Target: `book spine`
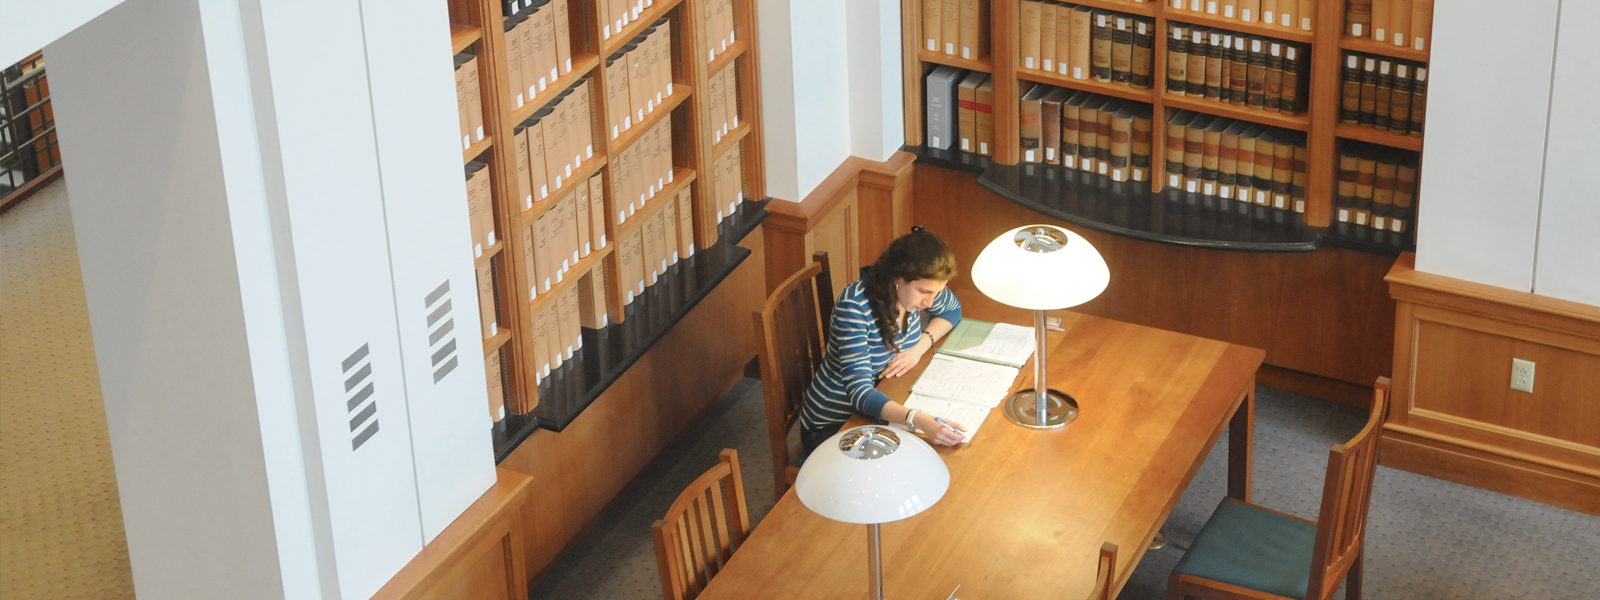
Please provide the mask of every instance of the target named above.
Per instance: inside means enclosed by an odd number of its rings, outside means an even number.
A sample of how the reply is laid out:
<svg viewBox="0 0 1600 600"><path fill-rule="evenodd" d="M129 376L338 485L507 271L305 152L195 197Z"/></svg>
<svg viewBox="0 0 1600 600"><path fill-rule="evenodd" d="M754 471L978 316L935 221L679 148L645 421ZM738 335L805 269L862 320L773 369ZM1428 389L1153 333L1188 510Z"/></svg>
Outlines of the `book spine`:
<svg viewBox="0 0 1600 600"><path fill-rule="evenodd" d="M1430 49L1434 0L1411 0L1412 11L1410 24L1411 34L1411 47L1415 50L1426 50Z"/></svg>
<svg viewBox="0 0 1600 600"><path fill-rule="evenodd" d="M1098 144L1099 132L1098 117L1099 111L1087 108L1080 109L1079 124L1080 122L1079 139L1078 167L1082 171L1095 171L1098 157Z"/></svg>
<svg viewBox="0 0 1600 600"><path fill-rule="evenodd" d="M1043 2L1040 11L1040 60L1039 65L1042 70L1055 73L1058 60L1056 53L1057 42L1056 37L1057 28L1055 23L1057 12L1055 3L1048 1Z"/></svg>
<svg viewBox="0 0 1600 600"><path fill-rule="evenodd" d="M1093 24L1091 33L1092 49L1092 65L1091 74L1094 80L1104 83L1109 83L1112 78L1112 32L1113 26L1109 11L1097 10L1093 14Z"/></svg>
<svg viewBox="0 0 1600 600"><path fill-rule="evenodd" d="M1315 7L1315 0L1298 0L1298 4L1299 26L1302 30L1309 31L1313 30Z"/></svg>
<svg viewBox="0 0 1600 600"><path fill-rule="evenodd" d="M1080 7L1073 9L1071 23L1071 78L1081 80L1087 79L1091 76L1092 64L1092 11L1086 7Z"/></svg>
<svg viewBox="0 0 1600 600"><path fill-rule="evenodd" d="M964 59L976 60L985 54L980 45L979 34L980 30L979 23L980 0L961 0L960 5L960 50L959 55Z"/></svg>
<svg viewBox="0 0 1600 600"><path fill-rule="evenodd" d="M1389 0L1390 6L1390 14L1389 23L1390 31L1388 37L1391 43L1397 47L1409 47L1411 29L1410 25L1413 9L1411 0Z"/></svg>
<svg viewBox="0 0 1600 600"><path fill-rule="evenodd" d="M1365 57L1362 61L1362 78L1360 102L1359 124L1366 127L1372 127L1375 121L1376 93L1378 81L1377 59L1370 57Z"/></svg>
<svg viewBox="0 0 1600 600"><path fill-rule="evenodd" d="M1284 114L1293 115L1302 111L1299 102L1301 81L1300 77L1301 65L1300 54L1296 46L1285 44L1281 88L1280 111Z"/></svg>
<svg viewBox="0 0 1600 600"><path fill-rule="evenodd" d="M1247 67L1247 105L1253 108L1261 108L1265 106L1266 88L1267 57L1263 47L1263 39L1250 39L1249 61Z"/></svg>
<svg viewBox="0 0 1600 600"><path fill-rule="evenodd" d="M1345 35L1353 37L1370 37L1372 17L1372 0L1346 0L1346 22Z"/></svg>
<svg viewBox="0 0 1600 600"><path fill-rule="evenodd" d="M1166 133L1165 169L1167 177L1166 187L1182 188L1182 180L1184 175L1185 151L1185 126L1168 122Z"/></svg>
<svg viewBox="0 0 1600 600"><path fill-rule="evenodd" d="M944 54L953 56L959 54L959 46L961 37L960 8L960 0L943 0L941 15L943 19L941 30L941 41Z"/></svg>
<svg viewBox="0 0 1600 600"><path fill-rule="evenodd" d="M1154 46L1154 22L1143 19L1136 19L1134 23L1133 44L1131 49L1129 85L1135 89L1150 89L1152 81Z"/></svg>
<svg viewBox="0 0 1600 600"><path fill-rule="evenodd" d="M1205 65L1204 95L1207 99L1215 101L1220 100L1223 87L1223 51L1222 40L1223 34L1219 31L1213 30L1208 33L1207 38Z"/></svg>
<svg viewBox="0 0 1600 600"><path fill-rule="evenodd" d="M1260 12L1262 0L1238 0L1238 4L1240 16L1240 20L1244 22L1258 22L1261 16Z"/></svg>
<svg viewBox="0 0 1600 600"><path fill-rule="evenodd" d="M1410 128L1410 118L1413 87L1409 65L1402 63L1396 65L1390 104L1389 132L1401 135L1408 135Z"/></svg>
<svg viewBox="0 0 1600 600"><path fill-rule="evenodd" d="M1112 39L1111 64L1111 82L1122 85L1131 85L1133 44L1134 34L1132 20L1128 16L1116 15L1114 27L1111 32Z"/></svg>
<svg viewBox="0 0 1600 600"><path fill-rule="evenodd" d="M1189 41L1188 64L1186 69L1187 77L1185 88L1185 95L1202 99L1205 95L1206 63L1209 52L1207 41L1209 30L1201 28L1191 28L1189 34Z"/></svg>
<svg viewBox="0 0 1600 600"><path fill-rule="evenodd" d="M943 0L922 0L921 4L922 12L922 36L924 40L923 49L932 52L940 52L942 47L941 36L941 31L943 24L942 10ZM712 46L708 43L708 48Z"/></svg>
<svg viewBox="0 0 1600 600"><path fill-rule="evenodd" d="M1120 182L1127 181L1130 177L1133 119L1131 115L1121 118L1113 117L1111 124L1112 128L1110 150L1110 176L1112 180Z"/></svg>
<svg viewBox="0 0 1600 600"><path fill-rule="evenodd" d="M978 155L991 156L994 144L994 119L992 101L993 96L992 81L986 79L977 89L975 111L975 135Z"/></svg>
<svg viewBox="0 0 1600 600"><path fill-rule="evenodd" d="M1246 48L1248 37L1241 35L1235 35L1233 42L1233 46L1229 53L1230 60L1229 77L1229 102L1236 105L1244 105L1247 100L1247 89L1249 52Z"/></svg>
<svg viewBox="0 0 1600 600"><path fill-rule="evenodd" d="M1271 111L1279 111L1281 103L1283 72L1283 44L1275 41L1271 43L1266 61L1266 69L1264 75L1264 109Z"/></svg>
<svg viewBox="0 0 1600 600"><path fill-rule="evenodd" d="M1266 206L1271 204L1271 193L1273 188L1276 144L1268 138L1268 134L1264 134L1257 140L1255 152L1255 162L1252 186L1255 192L1254 203L1258 205Z"/></svg>
<svg viewBox="0 0 1600 600"><path fill-rule="evenodd" d="M1290 210L1291 189L1294 171L1294 145L1281 137L1274 147L1273 179L1272 188L1273 193L1272 202L1272 207L1279 210Z"/></svg>
<svg viewBox="0 0 1600 600"><path fill-rule="evenodd" d="M1304 215L1305 205L1306 191L1309 179L1308 166L1308 149L1303 141L1293 149L1293 175L1290 190L1293 212Z"/></svg>
<svg viewBox="0 0 1600 600"><path fill-rule="evenodd" d="M958 129L959 149L964 152L974 152L976 148L975 140L976 132L976 85L970 85L966 82L959 86L958 101Z"/></svg>
<svg viewBox="0 0 1600 600"><path fill-rule="evenodd" d="M1340 110L1340 122L1347 124L1358 124L1360 116L1360 102L1362 73L1360 69L1360 56L1353 53L1347 53L1344 57L1344 65L1342 69L1342 86Z"/></svg>
<svg viewBox="0 0 1600 600"><path fill-rule="evenodd" d="M1166 89L1168 94L1178 96L1186 96L1186 90L1189 43L1186 26L1177 25L1169 25L1170 37L1167 46L1167 64Z"/></svg>
<svg viewBox="0 0 1600 600"><path fill-rule="evenodd" d="M1041 135L1041 147L1043 151L1043 161L1047 164L1060 164L1060 157L1058 153L1060 145L1061 128L1061 111L1059 101L1046 100L1041 105L1040 125Z"/></svg>
<svg viewBox="0 0 1600 600"><path fill-rule="evenodd" d="M1376 160L1370 150L1358 156L1357 165L1357 174L1355 190L1355 205L1354 224L1362 226L1368 226L1370 222L1375 180Z"/></svg>
<svg viewBox="0 0 1600 600"><path fill-rule="evenodd" d="M476 278L483 340L493 338L498 332L498 312L496 300L494 274L492 265L494 261L490 260L476 266Z"/></svg>
<svg viewBox="0 0 1600 600"><path fill-rule="evenodd" d="M1072 37L1073 8L1069 5L1056 3L1053 7L1056 13L1055 21L1056 27L1055 38L1056 42L1055 57L1056 62L1055 66L1057 74L1064 76L1069 76L1070 72L1071 55L1073 46Z"/></svg>
<svg viewBox="0 0 1600 600"><path fill-rule="evenodd" d="M1338 166L1335 205L1335 220L1344 223L1353 222L1355 209L1355 189L1357 178L1357 168L1358 160L1349 147L1340 153Z"/></svg>
<svg viewBox="0 0 1600 600"><path fill-rule="evenodd" d="M1415 72L1415 78L1412 83L1413 88L1411 104L1410 131L1409 135L1413 137L1422 137L1425 112L1426 112L1427 72L1427 67L1416 67Z"/></svg>
<svg viewBox="0 0 1600 600"><path fill-rule="evenodd" d="M1375 90L1373 126L1378 129L1389 129L1390 123L1392 108L1391 102L1393 87L1393 66L1389 60L1380 60L1377 85Z"/></svg>
<svg viewBox="0 0 1600 600"><path fill-rule="evenodd" d="M1132 127L1130 149L1130 175L1132 180L1138 182L1146 181L1150 175L1152 155L1152 122L1150 118L1141 115L1134 117Z"/></svg>
<svg viewBox="0 0 1600 600"><path fill-rule="evenodd" d="M1062 107L1060 143L1061 161L1066 168L1077 168L1077 158L1080 152L1081 111L1079 107L1064 103Z"/></svg>
<svg viewBox="0 0 1600 600"><path fill-rule="evenodd" d="M1368 0L1369 4L1370 18L1371 38L1381 43L1388 43L1389 23L1391 15L1390 0Z"/></svg>
<svg viewBox="0 0 1600 600"><path fill-rule="evenodd" d="M1241 133L1238 143L1238 152L1235 169L1236 173L1234 180L1235 192L1232 197L1245 202L1249 202L1253 183L1255 157L1255 150L1257 139L1246 134Z"/></svg>
<svg viewBox="0 0 1600 600"><path fill-rule="evenodd" d="M1395 192L1397 166L1395 157L1390 153L1379 160L1376 166L1374 181L1374 191L1371 227L1380 230L1388 230Z"/></svg>
<svg viewBox="0 0 1600 600"><path fill-rule="evenodd" d="M1108 166L1113 159L1112 150L1113 135L1112 122L1115 108L1108 103L1097 115L1097 173L1101 175L1109 175Z"/></svg>
<svg viewBox="0 0 1600 600"><path fill-rule="evenodd" d="M1020 146L1023 162L1032 163L1038 163L1042 161L1041 140L1042 135L1041 126L1041 108L1038 99L1029 99L1025 97L1020 101L1019 122L1020 129L1019 134Z"/></svg>
<svg viewBox="0 0 1600 600"><path fill-rule="evenodd" d="M1041 34L1040 30L1042 3L1034 0L1021 0L1019 14L1019 38L1020 44L1018 58L1021 67L1028 69L1042 69L1040 54Z"/></svg>
<svg viewBox="0 0 1600 600"><path fill-rule="evenodd" d="M1187 192L1200 192L1204 159L1204 128L1191 123L1185 130L1184 135L1183 189Z"/></svg>
<svg viewBox="0 0 1600 600"><path fill-rule="evenodd" d="M1397 168L1395 197L1391 215L1390 230L1397 233L1403 233L1407 231L1413 218L1412 209L1416 191L1417 171L1412 158L1402 162Z"/></svg>
<svg viewBox="0 0 1600 600"><path fill-rule="evenodd" d="M1203 145L1200 178L1202 182L1201 191L1207 195L1215 195L1220 179L1220 151L1221 131L1215 124L1203 132Z"/></svg>

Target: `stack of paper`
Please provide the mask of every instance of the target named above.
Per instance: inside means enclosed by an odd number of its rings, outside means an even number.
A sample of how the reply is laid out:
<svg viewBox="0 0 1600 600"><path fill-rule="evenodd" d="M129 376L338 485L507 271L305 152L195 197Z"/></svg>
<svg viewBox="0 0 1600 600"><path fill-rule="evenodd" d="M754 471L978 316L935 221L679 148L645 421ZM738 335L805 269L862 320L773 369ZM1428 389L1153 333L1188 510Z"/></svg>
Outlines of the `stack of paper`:
<svg viewBox="0 0 1600 600"><path fill-rule="evenodd" d="M912 388L905 405L961 425L967 429L964 442L970 442L992 409L1007 397L1021 369L1034 350L1033 328L965 319L952 332Z"/></svg>

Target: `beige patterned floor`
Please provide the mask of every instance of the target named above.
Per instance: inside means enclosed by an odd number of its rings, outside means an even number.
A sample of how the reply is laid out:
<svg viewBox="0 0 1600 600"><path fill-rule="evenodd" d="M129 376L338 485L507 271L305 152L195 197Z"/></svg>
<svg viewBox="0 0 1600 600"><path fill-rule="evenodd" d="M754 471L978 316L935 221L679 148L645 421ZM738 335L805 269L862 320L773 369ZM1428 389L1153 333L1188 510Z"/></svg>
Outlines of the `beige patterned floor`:
<svg viewBox="0 0 1600 600"><path fill-rule="evenodd" d="M133 586L105 418L64 178L0 215L0 597L6 600L134 598Z"/></svg>

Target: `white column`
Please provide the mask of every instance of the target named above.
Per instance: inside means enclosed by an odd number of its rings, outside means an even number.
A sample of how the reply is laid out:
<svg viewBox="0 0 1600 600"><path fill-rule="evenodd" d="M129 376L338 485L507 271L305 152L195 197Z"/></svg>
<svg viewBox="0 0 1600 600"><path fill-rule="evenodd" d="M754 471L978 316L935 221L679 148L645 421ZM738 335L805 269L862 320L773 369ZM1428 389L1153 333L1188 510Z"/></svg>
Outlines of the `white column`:
<svg viewBox="0 0 1600 600"><path fill-rule="evenodd" d="M0 0L0 65L8 66L18 62L57 39L120 4L124 0Z"/></svg>
<svg viewBox="0 0 1600 600"><path fill-rule="evenodd" d="M148 597L366 598L494 482L479 322L456 126L446 9L421 0L390 2L285 0L131 0L46 48L65 169L73 176L72 205L137 592ZM427 320L448 298L453 331Z"/></svg>
<svg viewBox="0 0 1600 600"><path fill-rule="evenodd" d="M1568 1L1562 3L1554 71L1548 141L1545 151L1544 180L1533 291L1537 294L1600 306L1600 237L1594 233L1600 228L1600 140L1600 116L1593 110L1592 99L1600 96L1600 70L1595 67L1600 58L1600 38L1592 34L1600 22L1600 3Z"/></svg>
<svg viewBox="0 0 1600 600"><path fill-rule="evenodd" d="M876 161L886 161L904 145L903 91L901 77L901 16L899 0L853 0L847 3L847 21L851 154Z"/></svg>

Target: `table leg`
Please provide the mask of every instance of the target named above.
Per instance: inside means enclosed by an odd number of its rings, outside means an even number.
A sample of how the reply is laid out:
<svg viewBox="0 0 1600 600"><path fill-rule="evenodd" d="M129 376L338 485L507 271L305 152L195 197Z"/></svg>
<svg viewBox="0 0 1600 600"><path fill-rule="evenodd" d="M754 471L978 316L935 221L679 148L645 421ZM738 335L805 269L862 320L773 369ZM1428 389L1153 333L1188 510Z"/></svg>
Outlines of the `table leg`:
<svg viewBox="0 0 1600 600"><path fill-rule="evenodd" d="M1253 463L1253 440L1255 397L1255 378L1252 374L1242 394L1243 398L1230 421L1229 430L1229 449L1228 496L1248 503L1251 499Z"/></svg>

